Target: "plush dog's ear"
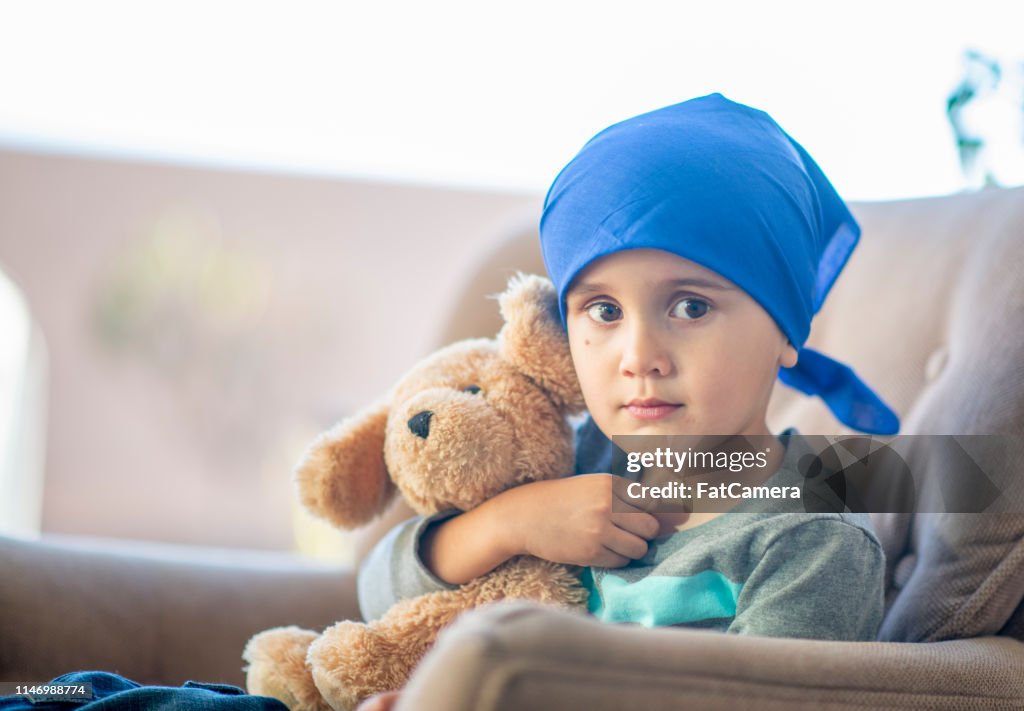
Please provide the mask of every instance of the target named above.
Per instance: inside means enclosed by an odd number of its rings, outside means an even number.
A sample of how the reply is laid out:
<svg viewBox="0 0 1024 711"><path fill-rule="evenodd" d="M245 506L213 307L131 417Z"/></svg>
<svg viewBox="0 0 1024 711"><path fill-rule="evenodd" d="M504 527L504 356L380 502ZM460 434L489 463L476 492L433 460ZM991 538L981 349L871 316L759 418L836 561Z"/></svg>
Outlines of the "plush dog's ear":
<svg viewBox="0 0 1024 711"><path fill-rule="evenodd" d="M576 412L583 409L585 405L571 357L567 333L562 327L559 316L556 291L552 283L544 277L518 273L510 279L506 290L499 298L501 314L506 322L498 336L502 355L548 393L549 397L566 413Z"/></svg>
<svg viewBox="0 0 1024 711"><path fill-rule="evenodd" d="M306 451L295 470L294 477L302 503L315 515L345 529L352 529L368 522L383 510L394 496L396 489L386 469L383 450L389 406L383 402L343 421L317 438Z"/></svg>

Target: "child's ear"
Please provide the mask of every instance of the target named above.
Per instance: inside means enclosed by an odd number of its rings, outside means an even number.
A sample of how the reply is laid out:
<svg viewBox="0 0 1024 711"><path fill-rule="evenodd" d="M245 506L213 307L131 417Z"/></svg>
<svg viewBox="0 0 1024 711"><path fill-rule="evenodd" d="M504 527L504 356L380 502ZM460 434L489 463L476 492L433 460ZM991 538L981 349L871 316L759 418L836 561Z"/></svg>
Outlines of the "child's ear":
<svg viewBox="0 0 1024 711"><path fill-rule="evenodd" d="M295 470L294 477L302 503L315 515L345 529L355 528L368 522L385 508L397 492L384 462L384 441L389 405L383 402L342 421L316 439L307 449Z"/></svg>
<svg viewBox="0 0 1024 711"><path fill-rule="evenodd" d="M780 366L790 368L796 365L798 358L798 351L788 340L779 359Z"/></svg>
<svg viewBox="0 0 1024 711"><path fill-rule="evenodd" d="M500 311L506 323L498 335L501 354L517 368L545 390L558 407L567 413L581 411L585 406L572 359L567 335L560 322L556 291L552 283L543 277L518 273L510 279L506 290L499 298Z"/></svg>

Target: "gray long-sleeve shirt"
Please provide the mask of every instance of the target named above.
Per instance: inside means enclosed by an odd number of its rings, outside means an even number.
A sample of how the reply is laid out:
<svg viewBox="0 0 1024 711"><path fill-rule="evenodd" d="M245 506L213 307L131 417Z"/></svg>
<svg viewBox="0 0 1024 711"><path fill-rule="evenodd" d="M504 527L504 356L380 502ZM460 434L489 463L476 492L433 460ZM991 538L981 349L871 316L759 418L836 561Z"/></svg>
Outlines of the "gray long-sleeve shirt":
<svg viewBox="0 0 1024 711"><path fill-rule="evenodd" d="M620 568L589 568L583 580L590 589L590 612L603 620L648 625L686 625L755 635L846 640L874 640L883 615L884 555L866 514L758 511L759 503L743 501L738 507L701 525L650 542L647 555ZM376 619L398 600L457 587L437 578L427 569L418 553L419 540L428 526L459 513L449 510L429 517L416 517L396 526L374 547L358 574L359 603L366 620ZM610 471L612 445L589 419L577 430L577 474ZM797 463L810 449L792 427L779 436L787 449L780 467L765 485L798 486L804 482Z"/></svg>

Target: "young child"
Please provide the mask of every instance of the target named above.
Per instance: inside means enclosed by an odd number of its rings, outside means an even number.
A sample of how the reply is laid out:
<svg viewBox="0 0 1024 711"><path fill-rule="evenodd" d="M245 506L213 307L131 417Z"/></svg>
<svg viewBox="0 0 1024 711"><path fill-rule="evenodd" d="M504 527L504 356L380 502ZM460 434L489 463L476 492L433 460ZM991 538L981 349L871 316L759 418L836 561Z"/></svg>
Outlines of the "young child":
<svg viewBox="0 0 1024 711"><path fill-rule="evenodd" d="M898 418L848 367L804 346L813 318L856 244L861 229L812 158L766 114L715 93L628 119L597 134L558 175L545 200L540 232L545 264L560 297L560 308L589 415L577 432L576 475L516 487L465 513L450 511L400 524L378 543L359 572L359 600L366 619L375 619L399 599L458 586L520 553L590 567L591 612L604 620L652 625L687 625L745 634L844 640L874 640L883 611L883 554L866 513L775 513L744 502L726 514L654 515L638 510L614 510L608 495L613 435L638 434L771 435L764 419L775 379L822 398L842 423L868 433L896 433ZM810 449L793 427L780 434L769 459L770 485L801 485L798 461Z"/></svg>

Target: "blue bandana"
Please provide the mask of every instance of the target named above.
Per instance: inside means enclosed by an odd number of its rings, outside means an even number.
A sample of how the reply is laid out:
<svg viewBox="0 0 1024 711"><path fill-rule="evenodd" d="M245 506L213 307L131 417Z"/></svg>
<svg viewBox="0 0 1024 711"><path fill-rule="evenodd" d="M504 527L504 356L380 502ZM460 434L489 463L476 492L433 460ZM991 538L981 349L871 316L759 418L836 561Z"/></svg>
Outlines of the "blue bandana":
<svg viewBox="0 0 1024 711"><path fill-rule="evenodd" d="M895 434L899 428L898 416L848 367L804 345L812 321L859 240L860 227L814 160L765 113L714 93L631 118L605 129L590 140L556 178L545 199L540 229L545 266L558 291L562 321L565 325L565 292L575 276L594 259L629 248L654 248L673 253L711 269L743 289L767 311L798 351L799 361L793 368L780 368L779 378L787 385L822 398L839 421L853 429L876 434Z"/></svg>

